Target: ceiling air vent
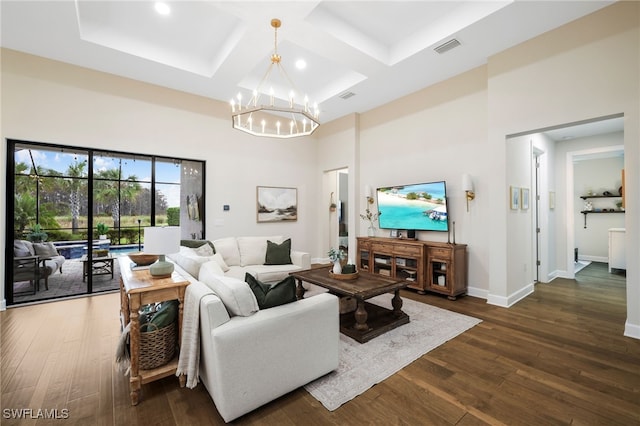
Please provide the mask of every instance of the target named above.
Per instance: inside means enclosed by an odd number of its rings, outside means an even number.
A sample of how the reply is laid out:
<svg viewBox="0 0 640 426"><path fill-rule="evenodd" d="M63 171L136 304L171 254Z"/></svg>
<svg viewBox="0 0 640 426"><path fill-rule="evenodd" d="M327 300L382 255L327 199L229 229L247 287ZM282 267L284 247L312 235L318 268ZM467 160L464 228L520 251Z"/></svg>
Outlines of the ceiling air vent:
<svg viewBox="0 0 640 426"><path fill-rule="evenodd" d="M434 48L434 49L437 53L442 54L452 49L461 45L461 43L456 39L452 39L448 41Z"/></svg>
<svg viewBox="0 0 640 426"><path fill-rule="evenodd" d="M350 90L339 95L339 97L345 100L350 98L351 97L355 96L355 93L351 92Z"/></svg>

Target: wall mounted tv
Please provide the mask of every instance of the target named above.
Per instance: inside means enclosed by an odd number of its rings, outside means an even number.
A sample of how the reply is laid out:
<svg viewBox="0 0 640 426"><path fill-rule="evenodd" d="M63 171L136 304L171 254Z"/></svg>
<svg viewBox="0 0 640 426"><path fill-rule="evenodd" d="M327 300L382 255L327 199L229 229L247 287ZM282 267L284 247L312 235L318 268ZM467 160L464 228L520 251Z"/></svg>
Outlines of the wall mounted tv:
<svg viewBox="0 0 640 426"><path fill-rule="evenodd" d="M448 231L448 219L446 189L445 181L432 182L390 187L382 187L377 189L377 201L380 214L379 223L380 228L387 229L428 231Z"/></svg>

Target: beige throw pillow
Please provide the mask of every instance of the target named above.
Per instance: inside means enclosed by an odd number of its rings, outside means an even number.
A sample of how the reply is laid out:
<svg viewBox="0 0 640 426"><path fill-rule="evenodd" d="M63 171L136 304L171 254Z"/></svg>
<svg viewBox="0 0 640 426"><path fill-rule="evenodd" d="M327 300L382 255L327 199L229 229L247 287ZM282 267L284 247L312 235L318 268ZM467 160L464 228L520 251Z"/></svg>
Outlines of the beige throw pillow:
<svg viewBox="0 0 640 426"><path fill-rule="evenodd" d="M258 311L259 309L257 301L253 292L247 283L235 278L217 275L216 267L210 262L203 265L200 272L199 280L213 290L223 303L230 316L249 316Z"/></svg>

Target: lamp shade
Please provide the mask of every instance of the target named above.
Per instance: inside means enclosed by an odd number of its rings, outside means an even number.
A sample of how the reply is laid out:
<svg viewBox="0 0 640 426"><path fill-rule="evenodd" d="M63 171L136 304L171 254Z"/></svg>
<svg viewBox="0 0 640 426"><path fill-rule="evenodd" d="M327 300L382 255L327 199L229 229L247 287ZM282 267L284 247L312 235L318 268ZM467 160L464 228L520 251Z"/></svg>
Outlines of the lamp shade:
<svg viewBox="0 0 640 426"><path fill-rule="evenodd" d="M372 187L370 185L366 185L364 190L365 192L365 198L369 198L373 196L373 194Z"/></svg>
<svg viewBox="0 0 640 426"><path fill-rule="evenodd" d="M180 227L170 226L164 227L144 227L144 252L148 254L164 255L179 252L180 248Z"/></svg>
<svg viewBox="0 0 640 426"><path fill-rule="evenodd" d="M469 174L463 174L462 177L462 190L466 192L472 192L474 191L473 182Z"/></svg>

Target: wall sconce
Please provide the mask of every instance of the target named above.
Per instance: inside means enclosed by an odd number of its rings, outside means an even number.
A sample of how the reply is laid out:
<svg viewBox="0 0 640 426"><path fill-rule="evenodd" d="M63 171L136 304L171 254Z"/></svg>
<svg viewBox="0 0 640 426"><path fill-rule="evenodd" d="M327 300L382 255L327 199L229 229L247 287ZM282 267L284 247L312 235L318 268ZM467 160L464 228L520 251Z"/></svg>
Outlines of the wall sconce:
<svg viewBox="0 0 640 426"><path fill-rule="evenodd" d="M368 185L366 185L365 188L365 196L368 204L372 204L374 203L373 194L372 188Z"/></svg>
<svg viewBox="0 0 640 426"><path fill-rule="evenodd" d="M469 201L475 199L475 194L473 184L473 182L469 174L463 174L462 177L462 186L463 192L464 190L466 194L467 206L467 213L469 210Z"/></svg>

